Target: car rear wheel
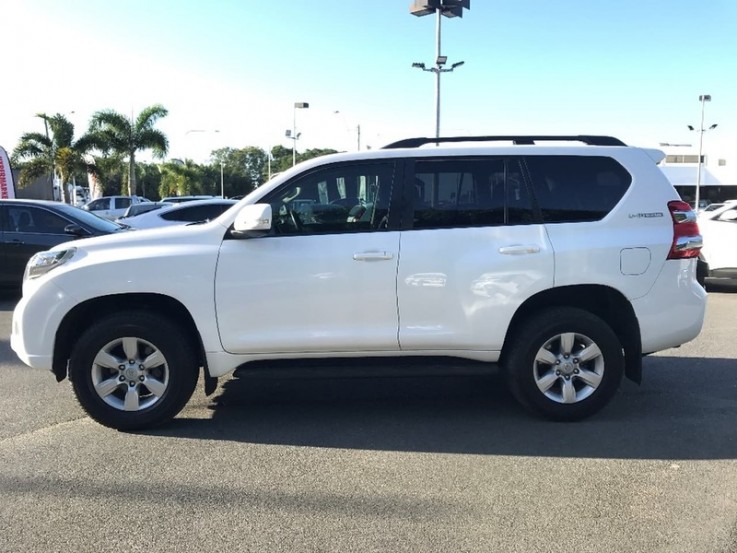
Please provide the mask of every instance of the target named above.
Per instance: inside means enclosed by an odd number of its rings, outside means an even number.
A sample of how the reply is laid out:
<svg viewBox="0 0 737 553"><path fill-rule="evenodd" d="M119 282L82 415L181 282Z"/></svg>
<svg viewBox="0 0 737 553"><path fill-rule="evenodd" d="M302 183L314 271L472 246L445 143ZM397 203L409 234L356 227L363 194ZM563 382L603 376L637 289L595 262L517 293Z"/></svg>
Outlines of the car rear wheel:
<svg viewBox="0 0 737 553"><path fill-rule="evenodd" d="M600 318L582 309L561 307L549 310L531 318L521 325L511 340L505 353L503 366L510 389L519 402L532 412L553 420L579 420L593 415L605 406L614 395L621 381L624 370L624 356L622 347L617 336L608 324Z"/></svg>
<svg viewBox="0 0 737 553"><path fill-rule="evenodd" d="M182 409L192 395L198 379L198 364L189 338L180 327L163 317L145 312L127 312L101 319L84 332L75 346L70 359L70 375L76 396L81 406L93 419L106 426L122 430L136 430L158 425L171 419Z"/></svg>

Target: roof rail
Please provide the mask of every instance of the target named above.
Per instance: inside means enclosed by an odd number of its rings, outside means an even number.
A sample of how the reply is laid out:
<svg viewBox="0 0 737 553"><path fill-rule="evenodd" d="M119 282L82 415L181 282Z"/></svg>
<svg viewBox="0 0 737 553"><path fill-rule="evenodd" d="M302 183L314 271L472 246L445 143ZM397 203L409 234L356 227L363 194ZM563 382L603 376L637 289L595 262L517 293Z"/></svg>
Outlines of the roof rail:
<svg viewBox="0 0 737 553"><path fill-rule="evenodd" d="M575 141L584 143L588 145L601 146L627 146L624 142L616 138L608 136L582 135L563 135L559 136L549 135L530 135L526 136L514 135L508 135L506 136L462 136L431 138L427 137L419 137L400 140L386 145L381 149L416 148L428 144L433 144L459 142L479 142L502 141L510 141L518 145L533 145L538 141Z"/></svg>

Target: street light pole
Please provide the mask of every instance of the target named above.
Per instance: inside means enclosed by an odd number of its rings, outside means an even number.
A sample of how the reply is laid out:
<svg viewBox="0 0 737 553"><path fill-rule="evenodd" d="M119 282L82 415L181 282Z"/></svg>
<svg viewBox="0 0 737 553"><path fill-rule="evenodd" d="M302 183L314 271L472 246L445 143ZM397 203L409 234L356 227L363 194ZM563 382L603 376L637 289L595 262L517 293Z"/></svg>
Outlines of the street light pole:
<svg viewBox="0 0 737 553"><path fill-rule="evenodd" d="M220 162L221 172L221 198L225 199L224 192L224 162L222 161Z"/></svg>
<svg viewBox="0 0 737 553"><path fill-rule="evenodd" d="M435 92L436 116L435 137L439 139L440 133L440 99L441 89L440 85L441 77L441 67L440 63L441 57L441 17L442 11L438 9L436 12L436 69L435 73L436 77L436 88Z"/></svg>
<svg viewBox="0 0 737 553"><path fill-rule="evenodd" d="M444 68L448 57L441 54L441 17L462 17L464 9L470 9L470 0L415 0L410 7L410 13L416 16L423 16L432 13L436 13L436 56L435 67L427 68L424 63L413 62L412 67L435 73L435 137L440 138L441 92L441 73L451 72L465 62L454 63L450 68Z"/></svg>
<svg viewBox="0 0 737 553"><path fill-rule="evenodd" d="M711 101L711 95L700 95L699 100L701 103L701 119L699 129L699 147L697 163L697 178L695 190L695 196L694 209L698 212L700 204L700 193L702 170L703 144L703 136L705 131L712 130L717 127L717 124L713 124L707 129L704 128L704 123L705 103ZM689 130L695 130L693 126L689 125Z"/></svg>
<svg viewBox="0 0 737 553"><path fill-rule="evenodd" d="M305 109L309 108L309 103L305 102L295 102L293 110L293 126L292 130L291 137L293 141L293 166L296 165L296 143L299 136L296 129L296 113L297 109ZM289 133L287 131L287 136L290 137Z"/></svg>

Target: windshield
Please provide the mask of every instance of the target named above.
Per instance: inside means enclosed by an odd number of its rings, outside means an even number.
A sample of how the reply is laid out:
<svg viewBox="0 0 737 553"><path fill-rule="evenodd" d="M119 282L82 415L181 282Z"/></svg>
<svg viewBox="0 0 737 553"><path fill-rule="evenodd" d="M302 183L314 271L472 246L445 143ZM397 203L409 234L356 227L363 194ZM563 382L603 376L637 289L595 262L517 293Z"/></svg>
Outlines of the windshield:
<svg viewBox="0 0 737 553"><path fill-rule="evenodd" d="M108 233L121 231L124 227L118 224L100 217L92 213L76 207L60 203L54 207L64 214L77 221L102 233Z"/></svg>

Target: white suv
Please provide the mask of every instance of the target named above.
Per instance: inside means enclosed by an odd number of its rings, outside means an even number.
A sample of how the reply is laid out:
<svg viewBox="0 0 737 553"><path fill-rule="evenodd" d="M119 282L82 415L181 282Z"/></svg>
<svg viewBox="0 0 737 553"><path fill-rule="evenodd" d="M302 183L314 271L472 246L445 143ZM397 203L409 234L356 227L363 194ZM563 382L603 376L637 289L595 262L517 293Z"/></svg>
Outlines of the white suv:
<svg viewBox="0 0 737 553"><path fill-rule="evenodd" d="M260 360L414 357L453 359L456 368L466 360L500 365L515 397L534 413L556 420L575 420L594 414L612 398L623 375L640 382L643 355L686 343L700 334L707 295L694 276L701 240L694 212L683 202L657 166L663 152L629 147L608 136L543 137L461 137L405 140L374 151L326 156L303 163L259 188L212 222L75 241L36 255L27 266L22 298L14 312L11 345L26 365L52 370L59 381L70 375L79 403L97 422L119 429L141 429L173 418L189 400L202 369L206 392L214 392L217 378ZM434 142L463 142L454 146L436 146Z"/></svg>

